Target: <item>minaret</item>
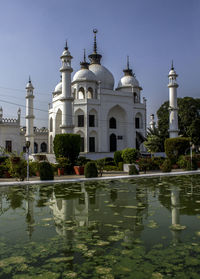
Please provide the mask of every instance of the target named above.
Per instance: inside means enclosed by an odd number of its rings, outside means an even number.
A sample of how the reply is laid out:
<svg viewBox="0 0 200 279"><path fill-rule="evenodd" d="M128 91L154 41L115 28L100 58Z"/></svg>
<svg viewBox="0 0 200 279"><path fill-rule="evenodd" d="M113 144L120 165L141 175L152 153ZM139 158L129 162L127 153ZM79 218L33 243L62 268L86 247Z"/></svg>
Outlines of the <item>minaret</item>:
<svg viewBox="0 0 200 279"><path fill-rule="evenodd" d="M62 75L62 96L60 100L62 101L62 123L60 127L63 134L64 133L72 133L74 125L73 126L72 107L72 103L74 99L72 96L71 91L71 74L73 70L71 67L71 59L73 58L70 53L68 49L67 42L63 52L61 56L62 65L60 69L60 71Z"/></svg>
<svg viewBox="0 0 200 279"><path fill-rule="evenodd" d="M178 76L175 71L173 65L173 60L172 63L171 69L168 76L169 78L169 82L168 86L169 90L169 137L172 138L178 137L178 116L177 97L177 91L178 85L176 82L176 77Z"/></svg>
<svg viewBox="0 0 200 279"><path fill-rule="evenodd" d="M0 122L2 122L3 114L3 110L1 106L0 108Z"/></svg>
<svg viewBox="0 0 200 279"><path fill-rule="evenodd" d="M26 131L25 138L26 136L26 141L30 141L30 153L34 153L34 124L34 120L33 103L34 96L33 93L34 88L31 82L31 80L29 76L29 81L27 84L26 88L27 92L26 97Z"/></svg>
<svg viewBox="0 0 200 279"><path fill-rule="evenodd" d="M17 112L18 116L18 122L20 126L21 113L21 108L19 108Z"/></svg>
<svg viewBox="0 0 200 279"><path fill-rule="evenodd" d="M151 118L149 125L150 123L150 129L153 130L155 129L155 123L154 118L154 114L151 114L150 116L150 120Z"/></svg>

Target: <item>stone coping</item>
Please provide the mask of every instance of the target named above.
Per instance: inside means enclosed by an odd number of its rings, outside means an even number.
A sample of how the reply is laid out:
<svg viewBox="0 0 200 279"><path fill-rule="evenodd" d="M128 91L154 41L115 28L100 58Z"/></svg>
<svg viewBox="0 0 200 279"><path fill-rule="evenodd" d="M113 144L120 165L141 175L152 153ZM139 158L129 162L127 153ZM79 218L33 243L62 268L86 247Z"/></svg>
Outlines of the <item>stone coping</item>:
<svg viewBox="0 0 200 279"><path fill-rule="evenodd" d="M22 181L14 181L10 182L6 181L4 182L0 182L0 187L3 186L14 186L19 185L23 186L28 185L47 184L64 183L81 182L90 181L94 181L123 179L146 178L166 176L190 175L199 174L200 174L200 170L197 170L193 171L178 171L174 172L164 173L158 172L160 173L153 173L134 175L126 175L128 174L114 176L110 176L91 178L84 178L86 177L80 178L74 178L50 180L46 180L40 181L42 180Z"/></svg>

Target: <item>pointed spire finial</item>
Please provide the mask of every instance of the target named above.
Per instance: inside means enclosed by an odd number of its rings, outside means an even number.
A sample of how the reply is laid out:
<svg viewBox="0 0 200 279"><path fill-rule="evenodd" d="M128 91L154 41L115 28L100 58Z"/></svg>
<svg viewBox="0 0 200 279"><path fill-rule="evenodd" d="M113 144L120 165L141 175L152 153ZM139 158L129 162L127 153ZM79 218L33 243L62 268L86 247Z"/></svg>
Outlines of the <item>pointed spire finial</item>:
<svg viewBox="0 0 200 279"><path fill-rule="evenodd" d="M31 78L29 74L29 83L31 83Z"/></svg>
<svg viewBox="0 0 200 279"><path fill-rule="evenodd" d="M65 48L63 49L68 50L68 46L67 41L66 39Z"/></svg>
<svg viewBox="0 0 200 279"><path fill-rule="evenodd" d="M88 69L89 64L86 60L86 51L84 47L84 53L83 62L80 62L81 68L82 69Z"/></svg>
<svg viewBox="0 0 200 279"><path fill-rule="evenodd" d="M84 47L84 62L86 62L86 51Z"/></svg>
<svg viewBox="0 0 200 279"><path fill-rule="evenodd" d="M129 56L127 56L127 69L129 69Z"/></svg>
<svg viewBox="0 0 200 279"><path fill-rule="evenodd" d="M173 60L172 59L171 70L174 70Z"/></svg>
<svg viewBox="0 0 200 279"><path fill-rule="evenodd" d="M94 50L93 48L95 55L97 52L97 46L96 39L96 35L98 31L97 29L93 29L94 37Z"/></svg>

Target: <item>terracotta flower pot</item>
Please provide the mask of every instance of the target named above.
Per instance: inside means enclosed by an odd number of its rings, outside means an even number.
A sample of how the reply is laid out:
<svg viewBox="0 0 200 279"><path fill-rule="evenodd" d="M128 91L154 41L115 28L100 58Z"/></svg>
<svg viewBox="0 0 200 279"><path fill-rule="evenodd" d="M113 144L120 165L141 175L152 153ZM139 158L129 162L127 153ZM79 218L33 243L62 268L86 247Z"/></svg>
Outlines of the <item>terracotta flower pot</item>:
<svg viewBox="0 0 200 279"><path fill-rule="evenodd" d="M82 166L74 166L74 170L77 176L78 175L84 175L84 167Z"/></svg>
<svg viewBox="0 0 200 279"><path fill-rule="evenodd" d="M64 168L58 168L58 176L64 175Z"/></svg>

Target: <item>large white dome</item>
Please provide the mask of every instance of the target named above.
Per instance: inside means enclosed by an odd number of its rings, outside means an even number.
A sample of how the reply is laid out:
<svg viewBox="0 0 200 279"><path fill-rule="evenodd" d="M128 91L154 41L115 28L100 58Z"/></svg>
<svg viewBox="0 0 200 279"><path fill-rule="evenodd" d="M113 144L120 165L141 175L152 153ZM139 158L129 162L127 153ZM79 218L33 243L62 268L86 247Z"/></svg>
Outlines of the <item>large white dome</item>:
<svg viewBox="0 0 200 279"><path fill-rule="evenodd" d="M139 83L137 79L134 76L126 75L124 76L120 79L120 80L118 84L118 88L123 87L139 87Z"/></svg>
<svg viewBox="0 0 200 279"><path fill-rule="evenodd" d="M62 92L62 82L59 82L56 86L54 90L54 92Z"/></svg>
<svg viewBox="0 0 200 279"><path fill-rule="evenodd" d="M108 69L103 66L99 64L93 64L89 65L89 70L93 72L96 76L98 82L99 80L101 83L101 87L106 89L110 89L112 90L114 86L114 78L112 74Z"/></svg>
<svg viewBox="0 0 200 279"><path fill-rule="evenodd" d="M72 80L72 82L79 81L97 81L97 79L94 73L91 71L87 69L80 69L80 70L76 72Z"/></svg>

